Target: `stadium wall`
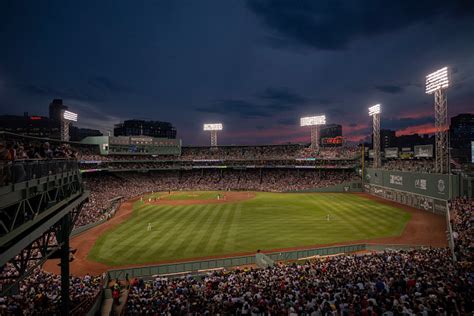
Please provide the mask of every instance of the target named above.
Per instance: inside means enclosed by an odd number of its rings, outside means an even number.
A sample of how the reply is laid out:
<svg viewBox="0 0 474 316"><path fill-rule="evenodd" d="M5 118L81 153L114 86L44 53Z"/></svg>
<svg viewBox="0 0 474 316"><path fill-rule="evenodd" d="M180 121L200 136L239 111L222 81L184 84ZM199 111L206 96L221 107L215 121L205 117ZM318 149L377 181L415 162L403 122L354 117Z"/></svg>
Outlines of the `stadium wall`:
<svg viewBox="0 0 474 316"><path fill-rule="evenodd" d="M108 275L109 279L115 279L124 280L128 275L128 278L138 278L149 277L157 275L172 277L178 277L187 274L197 274L225 268L240 267L248 265L254 265L256 262L256 257L253 253L252 255L212 259L154 265L121 269L113 269L108 271ZM351 245L345 245L305 249L289 251L269 253L265 253L271 260L280 262L283 261L291 261L306 260L320 256L326 256L355 253L362 251L383 251L387 249L402 249L404 250L421 248L424 245L380 244L355 244Z"/></svg>
<svg viewBox="0 0 474 316"><path fill-rule="evenodd" d="M393 171L379 169L367 168L365 174L364 191L379 197L417 208L436 213L446 215L447 207L447 200L459 196L460 190L459 182L460 180L457 175L450 175L422 173Z"/></svg>

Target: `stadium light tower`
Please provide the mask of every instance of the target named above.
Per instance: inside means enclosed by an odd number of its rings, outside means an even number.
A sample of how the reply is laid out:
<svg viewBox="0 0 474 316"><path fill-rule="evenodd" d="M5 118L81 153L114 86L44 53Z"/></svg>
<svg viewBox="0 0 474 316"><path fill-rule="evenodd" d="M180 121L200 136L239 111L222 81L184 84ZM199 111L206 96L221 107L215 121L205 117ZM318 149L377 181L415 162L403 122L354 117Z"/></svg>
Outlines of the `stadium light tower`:
<svg viewBox="0 0 474 316"><path fill-rule="evenodd" d="M381 105L377 104L370 107L369 108L369 115L372 116L373 120L373 140L374 160L373 167L376 168L380 168L381 166L380 140L380 121Z"/></svg>
<svg viewBox="0 0 474 316"><path fill-rule="evenodd" d="M310 126L311 128L311 148L314 150L319 150L319 139L320 125L322 125L326 124L326 116L324 115L319 115L321 116L305 117L300 118L300 126L304 127L305 126Z"/></svg>
<svg viewBox="0 0 474 316"><path fill-rule="evenodd" d="M217 147L217 132L222 130L223 129L223 125L220 123L207 123L209 124L204 124L203 129L205 131L210 131L211 139L210 137L211 143L211 147Z"/></svg>
<svg viewBox="0 0 474 316"><path fill-rule="evenodd" d="M63 114L63 115L61 119L61 140L64 141L69 141L69 131L70 123L73 122L77 122L78 115L75 113L65 110L64 109Z"/></svg>
<svg viewBox="0 0 474 316"><path fill-rule="evenodd" d="M435 153L436 157L435 164L435 171L438 173L447 173L449 168L448 137L447 97L445 90L449 87L448 68L444 67L426 76L426 94L434 94L435 124Z"/></svg>

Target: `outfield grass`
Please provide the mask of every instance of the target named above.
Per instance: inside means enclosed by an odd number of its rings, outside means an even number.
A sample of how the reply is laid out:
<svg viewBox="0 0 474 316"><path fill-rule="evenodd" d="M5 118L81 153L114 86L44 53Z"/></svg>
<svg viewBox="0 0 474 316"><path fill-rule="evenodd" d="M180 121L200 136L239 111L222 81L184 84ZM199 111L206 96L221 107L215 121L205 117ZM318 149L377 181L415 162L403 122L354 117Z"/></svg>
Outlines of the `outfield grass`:
<svg viewBox="0 0 474 316"><path fill-rule="evenodd" d="M257 193L255 199L232 203L172 206L168 205L146 205L139 201L135 203L132 216L126 221L106 233L99 238L89 254L88 259L111 265L143 264L167 260L182 259L254 251L258 249L271 249L314 245L400 235L411 215L403 210L353 194L333 193ZM148 223L152 223L152 231L147 231ZM329 213L330 221L326 220Z"/></svg>

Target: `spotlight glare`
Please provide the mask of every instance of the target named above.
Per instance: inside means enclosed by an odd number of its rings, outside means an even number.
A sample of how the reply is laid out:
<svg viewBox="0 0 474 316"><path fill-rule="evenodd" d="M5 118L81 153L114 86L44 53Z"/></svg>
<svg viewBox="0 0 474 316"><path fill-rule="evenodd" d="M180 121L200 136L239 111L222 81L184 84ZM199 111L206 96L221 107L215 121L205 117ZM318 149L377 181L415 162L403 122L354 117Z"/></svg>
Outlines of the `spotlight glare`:
<svg viewBox="0 0 474 316"><path fill-rule="evenodd" d="M75 113L65 110L63 114L63 118L68 121L72 121L77 122L78 115L79 114Z"/></svg>
<svg viewBox="0 0 474 316"><path fill-rule="evenodd" d="M324 115L319 115L321 116L304 117L300 119L300 126L309 126L322 125L326 124L326 116Z"/></svg>
<svg viewBox="0 0 474 316"><path fill-rule="evenodd" d="M372 116L376 114L380 114L381 112L381 106L380 104L376 104L376 105L369 107L369 115Z"/></svg>
<svg viewBox="0 0 474 316"><path fill-rule="evenodd" d="M222 123L208 123L203 125L203 130L206 131L219 131L223 129L223 127Z"/></svg>
<svg viewBox="0 0 474 316"><path fill-rule="evenodd" d="M426 91L424 91L428 94L431 94L436 91L439 90L449 87L448 68L444 67L426 76Z"/></svg>

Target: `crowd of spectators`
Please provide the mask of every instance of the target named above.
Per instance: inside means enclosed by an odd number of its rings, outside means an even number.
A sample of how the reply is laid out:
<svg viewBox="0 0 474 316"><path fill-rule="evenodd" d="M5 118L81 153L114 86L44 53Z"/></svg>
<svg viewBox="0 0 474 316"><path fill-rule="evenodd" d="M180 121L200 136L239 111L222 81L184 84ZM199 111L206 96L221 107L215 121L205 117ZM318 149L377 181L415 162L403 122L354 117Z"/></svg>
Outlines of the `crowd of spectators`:
<svg viewBox="0 0 474 316"><path fill-rule="evenodd" d="M31 275L19 282L19 289L17 294L9 296L0 297L0 315L59 315L61 291L61 276L51 273L45 271L40 268L36 268ZM87 275L83 277L70 276L70 301L71 311L83 305L87 312L90 308L92 303L100 292L103 284L102 277Z"/></svg>
<svg viewBox="0 0 474 316"><path fill-rule="evenodd" d="M433 159L392 159L383 161L382 168L386 170L397 171L412 172L427 173L431 173L435 172L434 163Z"/></svg>
<svg viewBox="0 0 474 316"><path fill-rule="evenodd" d="M187 277L172 279L158 277L151 281L133 280L127 303L127 315L153 315L160 314L187 315L331 315L467 315L473 311L473 294L472 280L467 273L457 269L446 249L424 249L409 251L387 251L382 253L363 255L347 255L330 258L310 260L303 263L280 264L264 269L248 269L211 273L201 279Z"/></svg>
<svg viewBox="0 0 474 316"><path fill-rule="evenodd" d="M182 147L182 151L180 156L161 155L154 155L112 154L107 155L89 154L81 154L81 161L127 161L134 160L143 161L147 160L160 161L166 160L173 161L203 161L207 160L240 161L260 161L283 160L291 160L308 158L327 159L337 159L335 160L346 159L353 160L359 156L359 148L347 146L341 147L322 147L318 150L311 149L304 145L296 144L291 145L277 145L255 146L222 146L213 148L207 147Z"/></svg>
<svg viewBox="0 0 474 316"><path fill-rule="evenodd" d="M67 170L69 162L74 162L80 158L82 153L87 154L95 152L97 148L89 146L81 146L77 144L66 143L57 141L46 141L35 138L16 137L7 139L0 139L0 186L24 181Z"/></svg>
<svg viewBox="0 0 474 316"><path fill-rule="evenodd" d="M450 202L450 206L451 222L453 230L455 249L455 253L458 261L463 264L470 266L474 263L474 199L458 198Z"/></svg>

